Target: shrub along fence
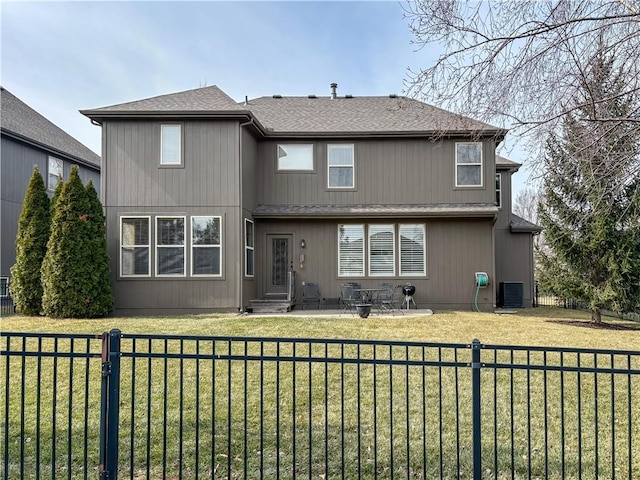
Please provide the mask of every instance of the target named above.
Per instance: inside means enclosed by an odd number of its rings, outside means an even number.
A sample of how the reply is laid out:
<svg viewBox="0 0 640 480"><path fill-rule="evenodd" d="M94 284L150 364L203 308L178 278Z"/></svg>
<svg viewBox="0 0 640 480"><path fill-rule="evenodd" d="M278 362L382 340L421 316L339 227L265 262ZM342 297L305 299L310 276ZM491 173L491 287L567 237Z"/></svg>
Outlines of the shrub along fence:
<svg viewBox="0 0 640 480"><path fill-rule="evenodd" d="M0 401L3 425L1 478L145 478L350 479L435 478L640 478L640 351L591 350L564 348L485 345L476 340L470 344L160 335L127 335L115 330L99 335L0 333L3 382Z"/></svg>

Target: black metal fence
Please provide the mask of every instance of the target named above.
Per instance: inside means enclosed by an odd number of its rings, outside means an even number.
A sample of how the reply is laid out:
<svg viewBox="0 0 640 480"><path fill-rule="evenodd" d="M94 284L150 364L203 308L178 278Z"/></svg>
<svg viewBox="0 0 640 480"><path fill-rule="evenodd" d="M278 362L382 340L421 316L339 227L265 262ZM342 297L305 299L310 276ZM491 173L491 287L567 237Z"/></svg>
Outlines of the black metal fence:
<svg viewBox="0 0 640 480"><path fill-rule="evenodd" d="M459 478L640 478L640 351L626 351L484 345L477 341L467 344L158 335L128 335L115 330L100 336L0 333L4 381L0 399L3 415L2 478L171 478L324 479Z"/></svg>

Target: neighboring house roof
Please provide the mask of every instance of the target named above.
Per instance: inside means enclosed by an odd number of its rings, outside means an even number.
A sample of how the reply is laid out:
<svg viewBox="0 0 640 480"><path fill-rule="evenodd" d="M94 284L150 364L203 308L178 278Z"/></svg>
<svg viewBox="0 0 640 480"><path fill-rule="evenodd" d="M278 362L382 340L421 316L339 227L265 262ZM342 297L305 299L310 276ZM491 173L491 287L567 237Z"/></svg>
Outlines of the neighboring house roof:
<svg viewBox="0 0 640 480"><path fill-rule="evenodd" d="M512 219L510 223L510 228L512 232L538 233L542 231L541 227L522 218L512 213Z"/></svg>
<svg viewBox="0 0 640 480"><path fill-rule="evenodd" d="M498 213L498 207L492 204L422 204L414 205L410 204L400 205L271 205L259 204L252 213L255 218L311 217L318 218L347 217L364 217L368 215L394 217L413 216L428 216L432 217L443 216L449 217L454 216L492 216Z"/></svg>
<svg viewBox="0 0 640 480"><path fill-rule="evenodd" d="M212 117L216 116L237 117L245 116L252 119L259 131L266 136L301 136L412 135L492 135L501 140L507 131L412 99L397 96L359 97L284 97L280 96L262 97L239 103L234 101L217 86L211 86L110 106L80 111L85 115L99 121L109 118L126 117L182 117L187 116Z"/></svg>
<svg viewBox="0 0 640 480"><path fill-rule="evenodd" d="M522 165L521 163L515 162L506 158L496 154L496 167L500 169L512 169L516 172Z"/></svg>
<svg viewBox="0 0 640 480"><path fill-rule="evenodd" d="M55 154L71 157L81 163L88 164L100 168L100 156L48 120L16 97L3 87L0 87L1 94L0 101L1 109L0 125L2 133L12 137L50 151Z"/></svg>

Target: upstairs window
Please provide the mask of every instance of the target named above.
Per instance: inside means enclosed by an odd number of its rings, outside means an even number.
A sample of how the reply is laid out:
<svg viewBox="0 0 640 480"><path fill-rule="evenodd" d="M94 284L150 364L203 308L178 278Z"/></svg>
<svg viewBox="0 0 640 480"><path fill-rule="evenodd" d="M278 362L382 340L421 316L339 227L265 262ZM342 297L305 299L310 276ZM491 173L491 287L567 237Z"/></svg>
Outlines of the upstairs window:
<svg viewBox="0 0 640 480"><path fill-rule="evenodd" d="M277 167L278 171L314 171L313 156L313 144L279 144L277 147Z"/></svg>
<svg viewBox="0 0 640 480"><path fill-rule="evenodd" d="M150 276L150 217L121 217L121 240L120 263L120 272L121 276Z"/></svg>
<svg viewBox="0 0 640 480"><path fill-rule="evenodd" d="M369 226L369 276L393 276L395 273L395 246L394 225L380 225L374 224Z"/></svg>
<svg viewBox="0 0 640 480"><path fill-rule="evenodd" d="M467 142L463 143L456 143L456 160L455 183L456 187L480 187L483 185L482 170L482 143L478 142Z"/></svg>
<svg viewBox="0 0 640 480"><path fill-rule="evenodd" d="M502 206L501 203L502 196L501 195L501 174L496 174L495 179L496 196L495 201L496 205L500 208Z"/></svg>
<svg viewBox="0 0 640 480"><path fill-rule="evenodd" d="M357 225L338 225L338 275L341 277L360 277L364 275L364 224Z"/></svg>
<svg viewBox="0 0 640 480"><path fill-rule="evenodd" d="M185 276L185 217L156 217L156 272L158 276Z"/></svg>
<svg viewBox="0 0 640 480"><path fill-rule="evenodd" d="M161 125L161 165L168 166L179 166L182 164L181 153L181 126L175 124L171 125Z"/></svg>
<svg viewBox="0 0 640 480"><path fill-rule="evenodd" d="M327 146L328 166L328 188L355 188L354 161L354 144L331 144Z"/></svg>
<svg viewBox="0 0 640 480"><path fill-rule="evenodd" d="M250 277L254 277L254 222L248 219L245 219L245 276Z"/></svg>
<svg viewBox="0 0 640 480"><path fill-rule="evenodd" d="M48 189L54 192L58 184L62 181L63 177L63 161L59 159L53 157L49 157L48 162Z"/></svg>
<svg viewBox="0 0 640 480"><path fill-rule="evenodd" d="M191 237L192 249L191 274L194 276L220 276L222 256L221 247L221 217L213 216L195 216L191 218L192 228L192 239Z"/></svg>

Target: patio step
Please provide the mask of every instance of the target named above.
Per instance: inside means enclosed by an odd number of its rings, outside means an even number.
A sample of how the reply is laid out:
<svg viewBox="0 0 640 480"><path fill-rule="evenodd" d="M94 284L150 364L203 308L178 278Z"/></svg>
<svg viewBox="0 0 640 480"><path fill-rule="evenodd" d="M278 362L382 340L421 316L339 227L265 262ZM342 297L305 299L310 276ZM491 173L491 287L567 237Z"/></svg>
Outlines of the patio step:
<svg viewBox="0 0 640 480"><path fill-rule="evenodd" d="M279 299L255 299L249 301L249 306L252 310L252 313L285 313L291 311L292 304L290 301Z"/></svg>

